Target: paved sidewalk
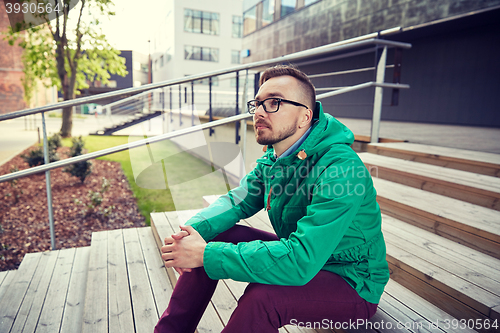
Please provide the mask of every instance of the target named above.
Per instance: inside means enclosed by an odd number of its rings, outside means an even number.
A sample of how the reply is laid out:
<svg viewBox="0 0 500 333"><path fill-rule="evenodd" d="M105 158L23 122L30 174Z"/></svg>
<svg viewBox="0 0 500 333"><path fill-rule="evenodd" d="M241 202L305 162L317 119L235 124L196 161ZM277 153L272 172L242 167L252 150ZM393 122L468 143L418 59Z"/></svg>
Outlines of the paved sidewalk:
<svg viewBox="0 0 500 333"><path fill-rule="evenodd" d="M500 128L472 127L464 126L381 121L380 137L387 138L405 140L409 142L487 152L500 154ZM38 133L36 128L40 126L40 135L43 139L41 118L39 115L35 122L21 118L0 122L0 165L5 163L28 147L38 142ZM104 116L95 117L90 116L84 119L78 118L73 119L73 136L88 134L102 128L111 122ZM128 135L135 132L136 128L145 129L147 136L161 134L161 116L144 123L141 128L140 124L116 133L122 135ZM363 119L337 118L358 135L370 135L371 121ZM59 131L61 124L61 118L47 118L47 131L49 136ZM115 122L120 121L116 117Z"/></svg>

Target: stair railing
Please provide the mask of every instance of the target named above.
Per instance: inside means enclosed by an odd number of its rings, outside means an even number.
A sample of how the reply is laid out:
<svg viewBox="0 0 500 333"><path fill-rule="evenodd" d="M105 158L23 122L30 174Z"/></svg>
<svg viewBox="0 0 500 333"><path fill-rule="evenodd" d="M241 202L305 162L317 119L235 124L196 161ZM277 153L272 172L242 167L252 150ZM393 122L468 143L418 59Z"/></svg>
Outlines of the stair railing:
<svg viewBox="0 0 500 333"><path fill-rule="evenodd" d="M41 113L42 117L44 144L44 158L45 164L35 167L0 176L0 183L43 172L46 174L46 187L52 250L56 249L55 242L51 187L50 180L50 170L129 149L135 148L187 134L206 129L212 131L214 127L230 123L237 123L245 121L253 116L247 113L239 114L239 107L236 115L223 119L208 122L204 124L182 129L172 132L78 156L55 162L49 163L48 145L45 118L45 112L66 107L71 107L114 97L132 94L141 94L148 95L158 88L169 87L186 83L192 83L198 80L207 79L211 82L212 78L221 75L231 73L238 73L243 70L247 72L242 99L246 99L248 76L248 69L258 70L277 63L283 63L310 59L312 57L320 57L336 53L344 53L345 57L351 56L361 49L366 48L376 51L381 48L382 52L378 56L376 82L367 82L318 95L317 100L358 90L375 87L374 113L372 124L372 141L377 142L382 102L382 88L407 89L408 85L397 83L383 83L386 64L387 50L390 47L405 49L411 48L411 44L373 38L365 39L358 37L351 42L349 40L322 46L273 59L260 61L241 65L226 69L209 72L142 86L75 99L35 108L18 111L0 116L0 121ZM246 130L243 130L243 145L246 140ZM209 116L212 121L212 107L210 103ZM238 132L236 132L236 143L239 139ZM238 90L237 102L240 94ZM130 96L131 100L136 96ZM241 105L245 105L243 100Z"/></svg>

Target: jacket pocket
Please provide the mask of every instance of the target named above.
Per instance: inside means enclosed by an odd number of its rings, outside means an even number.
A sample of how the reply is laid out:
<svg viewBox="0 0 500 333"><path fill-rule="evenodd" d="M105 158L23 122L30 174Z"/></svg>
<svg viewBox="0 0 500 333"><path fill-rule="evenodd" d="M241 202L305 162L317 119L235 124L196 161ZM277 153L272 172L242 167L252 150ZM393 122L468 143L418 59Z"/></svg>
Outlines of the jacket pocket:
<svg viewBox="0 0 500 333"><path fill-rule="evenodd" d="M256 274L260 274L266 271L273 266L282 258L287 255L291 251L281 243L273 242L259 242L255 245L255 249L249 249L242 253L242 257L245 263L252 273Z"/></svg>

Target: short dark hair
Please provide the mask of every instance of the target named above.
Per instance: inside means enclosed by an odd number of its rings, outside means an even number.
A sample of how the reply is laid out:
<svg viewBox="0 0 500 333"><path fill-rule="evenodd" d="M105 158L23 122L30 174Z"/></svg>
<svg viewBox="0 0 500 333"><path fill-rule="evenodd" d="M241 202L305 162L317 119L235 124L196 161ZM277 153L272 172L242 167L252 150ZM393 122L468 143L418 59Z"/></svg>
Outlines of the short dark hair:
<svg viewBox="0 0 500 333"><path fill-rule="evenodd" d="M305 95L308 99L309 106L314 113L315 110L316 94L314 86L306 74L301 71L297 68L292 65L277 65L267 69L261 74L259 83L260 87L263 83L272 78L282 76L291 76L295 78L299 81L302 88L304 89Z"/></svg>

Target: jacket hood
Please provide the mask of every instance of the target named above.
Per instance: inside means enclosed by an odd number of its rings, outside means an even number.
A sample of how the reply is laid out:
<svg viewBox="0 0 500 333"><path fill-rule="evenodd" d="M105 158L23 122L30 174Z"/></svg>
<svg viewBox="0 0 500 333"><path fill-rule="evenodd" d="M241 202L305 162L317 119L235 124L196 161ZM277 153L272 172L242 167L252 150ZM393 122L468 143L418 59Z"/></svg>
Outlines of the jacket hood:
<svg viewBox="0 0 500 333"><path fill-rule="evenodd" d="M321 102L316 101L316 106L314 112L314 116L312 128L307 138L295 152L290 155L295 157L300 150L304 150L307 155L312 155L330 148L335 144L340 144L351 145L354 141L354 135L351 130L339 121L329 114L324 113ZM272 146L268 146L267 153L273 154L274 152Z"/></svg>

